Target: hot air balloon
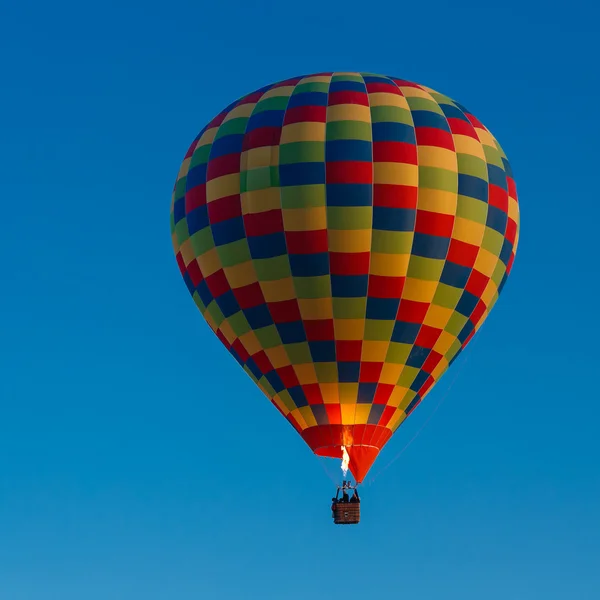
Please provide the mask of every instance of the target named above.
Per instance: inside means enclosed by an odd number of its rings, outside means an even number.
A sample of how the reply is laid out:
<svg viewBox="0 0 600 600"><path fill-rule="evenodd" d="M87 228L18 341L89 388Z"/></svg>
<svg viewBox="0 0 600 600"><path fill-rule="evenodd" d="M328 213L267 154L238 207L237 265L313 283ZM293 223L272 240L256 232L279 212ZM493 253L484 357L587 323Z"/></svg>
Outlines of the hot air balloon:
<svg viewBox="0 0 600 600"><path fill-rule="evenodd" d="M200 131L184 157L171 199L171 232L177 263L193 301L222 343L317 456L340 458L361 484L382 448L461 352L488 316L511 271L519 238L519 206L511 168L502 148L485 126L462 105L427 87L393 77L373 74L337 72L297 77L263 87L229 105ZM354 511L346 522L359 521Z"/></svg>

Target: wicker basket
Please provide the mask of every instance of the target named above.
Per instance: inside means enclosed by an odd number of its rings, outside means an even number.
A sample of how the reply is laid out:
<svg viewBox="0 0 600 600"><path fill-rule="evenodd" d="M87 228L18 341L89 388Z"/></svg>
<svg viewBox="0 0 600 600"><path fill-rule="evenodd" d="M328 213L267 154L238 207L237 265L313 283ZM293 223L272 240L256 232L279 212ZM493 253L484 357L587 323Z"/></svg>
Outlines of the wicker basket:
<svg viewBox="0 0 600 600"><path fill-rule="evenodd" d="M360 503L354 503L346 502L348 503L338 502L335 507L334 511L334 524L358 524L360 520Z"/></svg>

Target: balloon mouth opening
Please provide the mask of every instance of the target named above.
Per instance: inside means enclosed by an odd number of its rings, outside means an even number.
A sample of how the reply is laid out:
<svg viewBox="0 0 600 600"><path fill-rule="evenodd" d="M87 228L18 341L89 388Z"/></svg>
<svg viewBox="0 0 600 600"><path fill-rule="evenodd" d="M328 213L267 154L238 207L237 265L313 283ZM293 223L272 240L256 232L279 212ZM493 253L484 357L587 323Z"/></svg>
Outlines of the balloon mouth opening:
<svg viewBox="0 0 600 600"><path fill-rule="evenodd" d="M311 450L318 456L341 460L341 470L345 479L349 471L354 477L357 483L362 483L368 472L375 461L380 451L379 447L364 445L356 445L350 446L338 445L315 448Z"/></svg>
<svg viewBox="0 0 600 600"><path fill-rule="evenodd" d="M362 482L376 459L380 451L392 436L392 431L385 426L368 424L351 426L345 425L339 425L315 426L304 429L299 433L315 455L342 460L341 466L343 474L345 467L353 475L357 483Z"/></svg>

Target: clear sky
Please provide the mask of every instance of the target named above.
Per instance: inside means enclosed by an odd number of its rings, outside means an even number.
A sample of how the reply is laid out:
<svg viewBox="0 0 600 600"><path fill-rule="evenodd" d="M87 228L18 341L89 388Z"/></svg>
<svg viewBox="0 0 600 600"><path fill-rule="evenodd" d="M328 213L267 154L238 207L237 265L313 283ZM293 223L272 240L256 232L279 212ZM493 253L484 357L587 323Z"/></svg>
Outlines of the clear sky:
<svg viewBox="0 0 600 600"><path fill-rule="evenodd" d="M488 2L306 1L97 2L21 0L3 3L0 16L0 195L1 203L0 386L0 599L5 600L320 600L335 597L437 600L597 600L600 596L600 508L598 260L598 122L597 2ZM213 336L189 297L173 258L169 229L170 194L183 154L200 128L230 102L262 85L292 76L327 70L371 71L416 81L457 99L486 124L503 145L515 173L521 205L521 241L513 272L492 314L475 339L382 452L363 489L363 521L358 527L333 527L328 507L339 465L315 457ZM383 470L431 416L442 399L443 403L399 460Z"/></svg>

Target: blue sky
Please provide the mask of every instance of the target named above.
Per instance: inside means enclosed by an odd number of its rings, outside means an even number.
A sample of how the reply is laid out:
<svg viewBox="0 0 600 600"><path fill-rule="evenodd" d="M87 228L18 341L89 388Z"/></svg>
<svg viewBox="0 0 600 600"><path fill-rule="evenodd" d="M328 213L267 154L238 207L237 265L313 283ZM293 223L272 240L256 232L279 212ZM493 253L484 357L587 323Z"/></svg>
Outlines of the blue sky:
<svg viewBox="0 0 600 600"><path fill-rule="evenodd" d="M361 598L416 598L420 600L596 600L600 595L600 474L597 307L598 137L597 102L600 86L594 52L598 8L590 1L563 5L512 0L502 3L393 2L205 2L23 2L3 5L0 29L3 83L0 117L2 293L0 297L0 598L14 600L329 599L346 589ZM214 338L188 296L172 255L169 228L170 193L183 155L198 130L230 101L271 81L326 69L387 73L428 85L466 105L500 139L515 172L521 205L522 237L515 266L498 304L470 346L382 452L363 491L363 522L357 528L334 528L327 512L337 463L323 467ZM438 410L399 460L385 468L444 400Z"/></svg>

